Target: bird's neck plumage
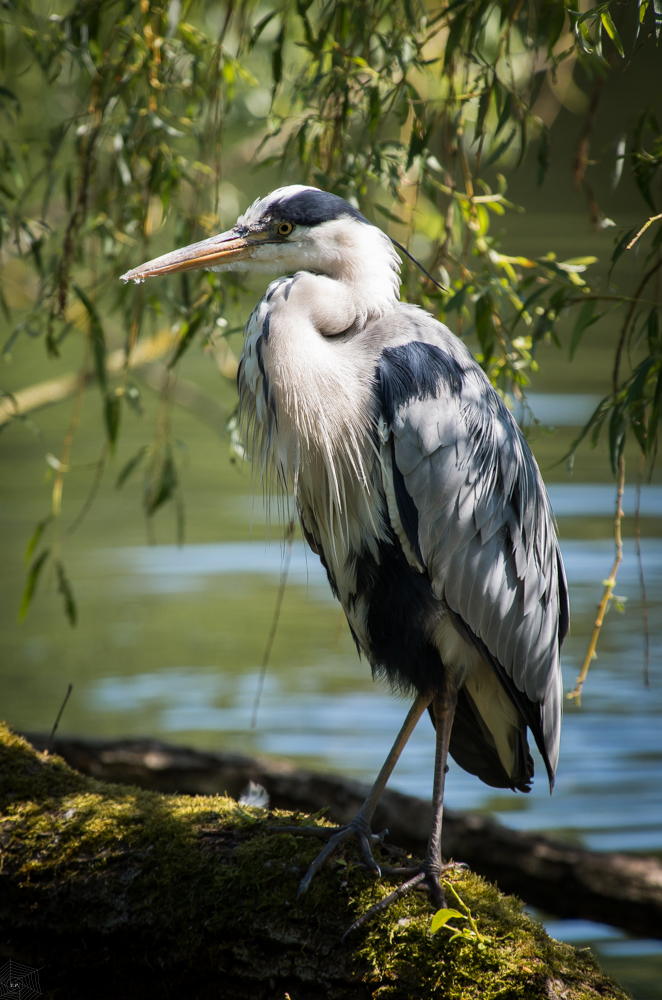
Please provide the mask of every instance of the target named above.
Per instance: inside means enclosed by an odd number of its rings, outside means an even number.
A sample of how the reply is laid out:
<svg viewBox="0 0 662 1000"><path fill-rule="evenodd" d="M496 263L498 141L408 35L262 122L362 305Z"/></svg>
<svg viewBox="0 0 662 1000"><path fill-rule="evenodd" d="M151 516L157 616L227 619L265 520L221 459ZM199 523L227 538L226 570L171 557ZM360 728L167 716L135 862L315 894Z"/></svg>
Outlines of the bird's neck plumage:
<svg viewBox="0 0 662 1000"><path fill-rule="evenodd" d="M374 375L380 348L369 334L374 321L399 307L399 259L388 237L377 228L347 217L312 228L298 246L284 245L279 256L284 269L295 263L296 275L274 282L248 322L240 376L240 398L243 419L248 429L248 445L259 470L274 469L274 482L288 485L303 506L307 497L325 497L316 519L330 549L342 564L349 551L366 544L363 535L375 536L381 532L367 498L372 495L375 458L373 415Z"/></svg>
<svg viewBox="0 0 662 1000"><path fill-rule="evenodd" d="M317 228L314 234L315 258L310 264L310 270L323 274L347 287L351 299L357 310L357 327L394 309L399 299L400 278L399 274L400 260L389 238L379 229L364 222L344 218L331 221Z"/></svg>

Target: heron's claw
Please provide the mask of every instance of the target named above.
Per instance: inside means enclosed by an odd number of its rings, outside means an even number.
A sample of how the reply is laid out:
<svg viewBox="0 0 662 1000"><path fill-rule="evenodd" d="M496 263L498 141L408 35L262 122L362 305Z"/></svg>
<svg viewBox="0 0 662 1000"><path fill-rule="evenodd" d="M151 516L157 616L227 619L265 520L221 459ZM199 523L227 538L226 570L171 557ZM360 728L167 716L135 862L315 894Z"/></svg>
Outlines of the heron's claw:
<svg viewBox="0 0 662 1000"><path fill-rule="evenodd" d="M464 863L453 862L439 866L433 866L427 860L417 867L385 868L382 872L387 875L407 875L412 876L383 899L371 907L349 927L343 936L343 941L353 932L363 927L375 916L381 912L413 890L422 890L431 892L434 905L436 910L446 908L445 894L440 882L440 875L453 870L468 870L469 866Z"/></svg>
<svg viewBox="0 0 662 1000"><path fill-rule="evenodd" d="M387 828L378 834L373 834L367 821L356 816L350 823L339 827L271 827L269 832L280 833L291 833L297 835L312 836L329 841L313 861L301 882L297 895L297 899L308 889L314 877L322 868L330 856L346 842L350 840L357 841L367 868L380 879L382 872L372 853L372 847L383 842L388 833Z"/></svg>

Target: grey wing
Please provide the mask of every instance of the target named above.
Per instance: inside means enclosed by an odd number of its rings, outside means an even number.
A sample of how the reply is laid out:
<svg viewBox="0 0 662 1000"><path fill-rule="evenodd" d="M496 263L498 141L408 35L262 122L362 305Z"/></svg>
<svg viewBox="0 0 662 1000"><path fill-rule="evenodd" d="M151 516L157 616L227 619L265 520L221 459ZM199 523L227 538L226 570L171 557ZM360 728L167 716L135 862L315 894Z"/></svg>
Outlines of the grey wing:
<svg viewBox="0 0 662 1000"><path fill-rule="evenodd" d="M393 473L401 518L411 537L429 574L435 594L458 617L490 663L532 731L544 759L552 783L558 759L562 705L560 646L568 627L567 587L548 498L533 456L507 408L468 353L469 362L453 385L439 377L435 393L419 389L417 396L392 409L389 422L392 435Z"/></svg>

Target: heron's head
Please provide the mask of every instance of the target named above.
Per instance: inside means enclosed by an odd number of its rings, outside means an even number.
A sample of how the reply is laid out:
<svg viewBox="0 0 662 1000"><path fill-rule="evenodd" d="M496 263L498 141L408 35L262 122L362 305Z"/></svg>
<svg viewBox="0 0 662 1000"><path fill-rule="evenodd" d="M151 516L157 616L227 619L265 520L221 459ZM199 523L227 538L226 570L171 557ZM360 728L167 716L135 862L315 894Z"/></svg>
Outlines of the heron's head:
<svg viewBox="0 0 662 1000"><path fill-rule="evenodd" d="M189 269L236 270L284 274L299 270L306 270L339 278L362 280L366 267L373 269L381 263L396 289L400 283L397 275L399 260L388 237L364 218L355 208L339 196L309 186L291 185L277 190L254 203L229 231L156 258L124 274L122 280L142 282L146 277L171 274Z"/></svg>

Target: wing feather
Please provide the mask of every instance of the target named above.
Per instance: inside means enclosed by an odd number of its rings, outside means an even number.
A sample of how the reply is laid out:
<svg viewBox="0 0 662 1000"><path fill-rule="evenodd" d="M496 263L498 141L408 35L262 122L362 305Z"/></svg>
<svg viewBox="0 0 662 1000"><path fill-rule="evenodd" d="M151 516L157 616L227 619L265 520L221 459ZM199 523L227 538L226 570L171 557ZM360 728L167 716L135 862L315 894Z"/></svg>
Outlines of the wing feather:
<svg viewBox="0 0 662 1000"><path fill-rule="evenodd" d="M400 400L389 424L394 441L393 458L418 514L418 544L436 596L458 616L490 659L513 699L517 699L544 756L551 781L556 767L562 702L559 649L567 628L567 591L549 501L533 456L508 410L469 354L447 331L430 338L460 366L462 378L451 383L440 376L434 393L430 389Z"/></svg>

